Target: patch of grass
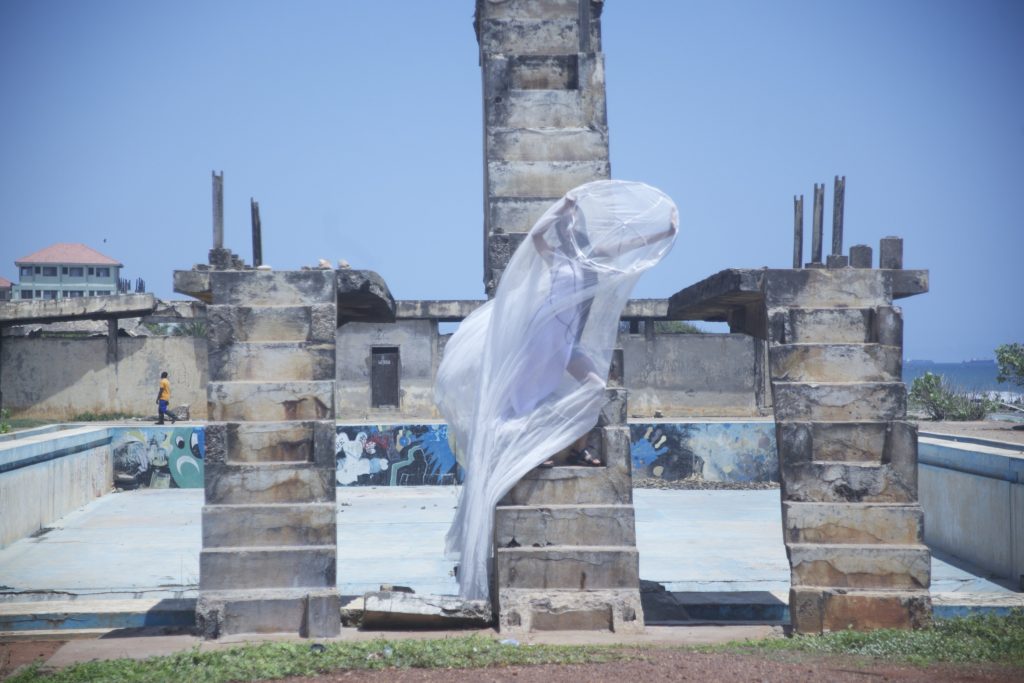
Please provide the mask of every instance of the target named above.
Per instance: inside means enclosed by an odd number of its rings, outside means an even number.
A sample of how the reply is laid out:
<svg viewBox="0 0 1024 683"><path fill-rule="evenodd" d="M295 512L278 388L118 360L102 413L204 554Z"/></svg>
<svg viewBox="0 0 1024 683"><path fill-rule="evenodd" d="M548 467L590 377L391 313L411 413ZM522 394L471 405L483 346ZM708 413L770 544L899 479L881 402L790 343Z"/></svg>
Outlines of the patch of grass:
<svg viewBox="0 0 1024 683"><path fill-rule="evenodd" d="M49 683L163 683L184 682L209 683L264 680L292 676L310 676L331 671L352 669L421 668L474 668L540 664L576 664L628 658L631 654L618 648L532 645L527 646L505 645L493 639L480 636L436 640L379 640L355 643L264 643L210 652L191 651L139 661L125 659L84 663L45 675L36 664L7 680L11 683L45 681Z"/></svg>
<svg viewBox="0 0 1024 683"><path fill-rule="evenodd" d="M75 422L110 421L116 421L136 418L136 415L120 412L105 412L95 413L89 411L73 415L70 421Z"/></svg>
<svg viewBox="0 0 1024 683"><path fill-rule="evenodd" d="M1015 610L1008 616L984 615L936 621L930 627L914 631L887 629L866 632L852 631L835 632L816 636L799 636L728 644L708 651L740 651L754 654L783 651L860 656L923 665L939 663L995 663L1024 668L1024 610Z"/></svg>

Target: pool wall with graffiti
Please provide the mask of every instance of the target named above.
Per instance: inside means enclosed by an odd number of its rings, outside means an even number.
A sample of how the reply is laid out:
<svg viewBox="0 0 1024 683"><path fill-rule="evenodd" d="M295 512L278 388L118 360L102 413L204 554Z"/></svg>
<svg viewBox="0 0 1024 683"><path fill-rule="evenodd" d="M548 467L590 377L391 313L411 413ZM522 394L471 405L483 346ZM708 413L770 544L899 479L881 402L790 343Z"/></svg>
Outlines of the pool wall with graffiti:
<svg viewBox="0 0 1024 683"><path fill-rule="evenodd" d="M124 490L142 488L202 488L204 479L205 429L201 426L165 427L147 426L145 427L111 428L114 477L114 487Z"/></svg>
<svg viewBox="0 0 1024 683"><path fill-rule="evenodd" d="M778 469L774 425L771 421L734 421L726 422L659 422L630 424L633 477L672 480L694 478L712 481L751 482L778 482ZM337 425L336 434L337 485L342 486L408 486L460 484L465 476L444 423ZM122 489L147 488L202 488L205 453L204 427L143 427L111 428L115 487Z"/></svg>

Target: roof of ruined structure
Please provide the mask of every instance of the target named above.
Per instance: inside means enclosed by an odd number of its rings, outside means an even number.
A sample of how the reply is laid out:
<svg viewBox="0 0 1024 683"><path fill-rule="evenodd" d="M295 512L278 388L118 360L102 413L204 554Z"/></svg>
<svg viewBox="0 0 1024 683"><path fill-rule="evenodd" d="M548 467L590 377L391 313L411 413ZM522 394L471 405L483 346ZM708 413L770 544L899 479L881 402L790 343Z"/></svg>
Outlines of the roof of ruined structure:
<svg viewBox="0 0 1024 683"><path fill-rule="evenodd" d="M16 265L45 263L60 264L69 264L123 266L120 262L101 253L84 244L78 243L57 243L14 261Z"/></svg>

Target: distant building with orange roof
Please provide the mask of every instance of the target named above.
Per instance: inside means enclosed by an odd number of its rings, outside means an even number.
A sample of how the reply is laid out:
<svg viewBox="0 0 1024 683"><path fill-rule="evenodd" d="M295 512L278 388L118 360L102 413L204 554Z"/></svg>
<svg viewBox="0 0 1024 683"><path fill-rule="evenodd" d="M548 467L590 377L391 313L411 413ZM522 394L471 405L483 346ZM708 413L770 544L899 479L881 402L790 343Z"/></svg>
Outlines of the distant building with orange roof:
<svg viewBox="0 0 1024 683"><path fill-rule="evenodd" d="M0 275L0 301L11 299L13 283Z"/></svg>
<svg viewBox="0 0 1024 683"><path fill-rule="evenodd" d="M19 284L12 286L12 299L53 299L112 295L118 292L122 263L82 243L57 243L16 260L15 264L19 270Z"/></svg>

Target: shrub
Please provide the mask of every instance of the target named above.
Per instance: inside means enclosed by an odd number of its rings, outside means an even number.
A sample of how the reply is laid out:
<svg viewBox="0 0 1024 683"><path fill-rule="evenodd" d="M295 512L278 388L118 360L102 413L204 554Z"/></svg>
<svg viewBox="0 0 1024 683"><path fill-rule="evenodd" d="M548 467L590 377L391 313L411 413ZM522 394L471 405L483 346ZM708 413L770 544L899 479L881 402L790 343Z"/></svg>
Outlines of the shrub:
<svg viewBox="0 0 1024 683"><path fill-rule="evenodd" d="M909 394L909 398L912 405L922 410L933 420L943 420L966 421L983 420L997 405L985 396L973 396L952 386L940 375L927 372L913 381Z"/></svg>
<svg viewBox="0 0 1024 683"><path fill-rule="evenodd" d="M1011 382L1024 388L1024 344L1018 343L1000 345L995 349L995 353L998 366L998 374L997 379L1000 383Z"/></svg>
<svg viewBox="0 0 1024 683"><path fill-rule="evenodd" d="M0 434L9 433L12 429L9 419L10 414L7 409L2 409L0 412Z"/></svg>

